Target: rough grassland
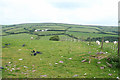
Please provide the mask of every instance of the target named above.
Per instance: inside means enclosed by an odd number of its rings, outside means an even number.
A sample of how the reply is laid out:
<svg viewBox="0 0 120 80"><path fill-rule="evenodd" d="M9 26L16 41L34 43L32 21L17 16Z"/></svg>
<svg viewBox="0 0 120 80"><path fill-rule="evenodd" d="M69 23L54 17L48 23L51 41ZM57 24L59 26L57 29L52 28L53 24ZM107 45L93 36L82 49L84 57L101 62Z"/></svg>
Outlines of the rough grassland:
<svg viewBox="0 0 120 80"><path fill-rule="evenodd" d="M50 36L48 37L40 37L40 40L30 40L30 37L36 37L35 35L23 34L15 34L13 35L3 36L2 40L2 44L4 47L5 43L10 43L10 45L8 47L4 48L2 48L2 64L4 68L2 74L3 78L39 78L43 77L48 78L74 78L72 77L79 78L116 78L118 75L117 69L113 69L108 67L105 62L105 60L104 58L100 60L99 59L91 58L91 62L90 64L87 62L82 63L81 61L85 59L88 59L89 61L89 56L92 55L96 55L96 53L101 51L99 46L94 42L93 41L91 45L88 45L88 42L84 42L60 41L50 41L48 40ZM104 43L104 45L106 45L102 51L104 52L108 52L108 53L100 55L97 56L102 56L106 57L111 54L116 54L117 52L117 45L113 45L113 43L109 43L109 44ZM30 56L31 52L33 49L37 51L41 51L42 53L43 54L38 54L35 56ZM101 66L105 66L105 69L100 69ZM102 62L99 64L97 64L98 61ZM63 63L59 63L59 61L63 61ZM22 46L23 44L27 45L23 47ZM109 74L112 74L112 76L107 75ZM23 59L24 60L19 60L19 59ZM8 65L6 68L5 65ZM68 59L71 58L73 59ZM57 63L59 64L54 64ZM86 72L86 76L85 74Z"/></svg>

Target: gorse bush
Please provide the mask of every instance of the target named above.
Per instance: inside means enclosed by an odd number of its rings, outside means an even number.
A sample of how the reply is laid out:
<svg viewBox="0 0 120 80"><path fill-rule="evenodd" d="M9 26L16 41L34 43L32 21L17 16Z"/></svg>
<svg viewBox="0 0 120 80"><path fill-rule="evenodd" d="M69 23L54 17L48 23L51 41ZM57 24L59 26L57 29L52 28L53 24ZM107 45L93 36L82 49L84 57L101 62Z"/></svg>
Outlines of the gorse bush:
<svg viewBox="0 0 120 80"><path fill-rule="evenodd" d="M51 37L50 38L49 40L55 41L59 41L60 40L58 35L55 35Z"/></svg>
<svg viewBox="0 0 120 80"><path fill-rule="evenodd" d="M120 68L120 57L116 55L110 55L107 59L107 60L111 65L112 63L113 68Z"/></svg>

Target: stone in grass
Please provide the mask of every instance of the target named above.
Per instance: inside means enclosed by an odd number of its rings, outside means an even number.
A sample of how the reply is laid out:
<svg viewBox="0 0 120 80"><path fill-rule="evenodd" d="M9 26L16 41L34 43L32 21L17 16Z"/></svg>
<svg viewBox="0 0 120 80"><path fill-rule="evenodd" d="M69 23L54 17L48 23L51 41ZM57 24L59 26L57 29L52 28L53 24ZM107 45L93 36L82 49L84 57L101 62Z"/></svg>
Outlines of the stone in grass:
<svg viewBox="0 0 120 80"><path fill-rule="evenodd" d="M15 70L15 68L12 68L12 70Z"/></svg>
<svg viewBox="0 0 120 80"><path fill-rule="evenodd" d="M4 65L7 67L9 65Z"/></svg>
<svg viewBox="0 0 120 80"><path fill-rule="evenodd" d="M84 60L80 61L83 62L87 62L85 58Z"/></svg>
<svg viewBox="0 0 120 80"><path fill-rule="evenodd" d="M110 73L107 75L112 76L112 74Z"/></svg>
<svg viewBox="0 0 120 80"><path fill-rule="evenodd" d="M89 55L91 52L88 52Z"/></svg>
<svg viewBox="0 0 120 80"><path fill-rule="evenodd" d="M4 69L4 67L0 67L0 69Z"/></svg>
<svg viewBox="0 0 120 80"><path fill-rule="evenodd" d="M47 75L40 75L40 77L47 77Z"/></svg>
<svg viewBox="0 0 120 80"><path fill-rule="evenodd" d="M102 62L97 62L99 64Z"/></svg>
<svg viewBox="0 0 120 80"><path fill-rule="evenodd" d="M20 70L20 68L17 68L17 70Z"/></svg>
<svg viewBox="0 0 120 80"><path fill-rule="evenodd" d="M21 51L21 49L17 49L20 51Z"/></svg>
<svg viewBox="0 0 120 80"><path fill-rule="evenodd" d="M100 69L104 69L103 65L102 67L101 65Z"/></svg>
<svg viewBox="0 0 120 80"><path fill-rule="evenodd" d="M24 59L20 59L18 60L22 60Z"/></svg>
<svg viewBox="0 0 120 80"><path fill-rule="evenodd" d="M77 74L72 77L77 77L78 75Z"/></svg>
<svg viewBox="0 0 120 80"><path fill-rule="evenodd" d="M63 61L59 61L59 63L63 63Z"/></svg>
<svg viewBox="0 0 120 80"><path fill-rule="evenodd" d="M107 62L105 63L109 66L108 67L112 68L112 64L111 64Z"/></svg>
<svg viewBox="0 0 120 80"><path fill-rule="evenodd" d="M88 75L86 74L85 72L84 76Z"/></svg>
<svg viewBox="0 0 120 80"><path fill-rule="evenodd" d="M24 66L24 68L29 68L26 66Z"/></svg>
<svg viewBox="0 0 120 80"><path fill-rule="evenodd" d="M8 62L9 64L13 62Z"/></svg>
<svg viewBox="0 0 120 80"><path fill-rule="evenodd" d="M72 58L69 58L70 61Z"/></svg>
<svg viewBox="0 0 120 80"><path fill-rule="evenodd" d="M33 72L37 71L35 70L31 71Z"/></svg>
<svg viewBox="0 0 120 80"><path fill-rule="evenodd" d="M115 77L118 79L119 79L119 77Z"/></svg>
<svg viewBox="0 0 120 80"><path fill-rule="evenodd" d="M57 64L59 63L54 63Z"/></svg>

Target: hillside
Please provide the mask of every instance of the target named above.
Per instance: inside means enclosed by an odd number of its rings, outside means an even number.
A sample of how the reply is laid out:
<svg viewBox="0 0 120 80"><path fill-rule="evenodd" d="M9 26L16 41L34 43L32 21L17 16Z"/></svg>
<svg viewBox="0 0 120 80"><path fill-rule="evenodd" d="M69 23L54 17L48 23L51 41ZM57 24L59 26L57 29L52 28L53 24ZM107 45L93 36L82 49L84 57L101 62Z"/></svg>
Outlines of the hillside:
<svg viewBox="0 0 120 80"><path fill-rule="evenodd" d="M118 27L112 26L100 26L84 25L80 25L70 24L54 23L25 23L27 24L23 24L9 25L2 25L2 36L10 35L15 34L19 34L24 33L36 35L41 36L59 35L66 35L73 38L86 41L89 39L86 39L90 37L92 41L99 40L101 41L101 37L105 37L105 40L113 41L117 40L118 32ZM40 30L44 30L47 29L47 31L42 31ZM35 30L38 30L36 33Z"/></svg>

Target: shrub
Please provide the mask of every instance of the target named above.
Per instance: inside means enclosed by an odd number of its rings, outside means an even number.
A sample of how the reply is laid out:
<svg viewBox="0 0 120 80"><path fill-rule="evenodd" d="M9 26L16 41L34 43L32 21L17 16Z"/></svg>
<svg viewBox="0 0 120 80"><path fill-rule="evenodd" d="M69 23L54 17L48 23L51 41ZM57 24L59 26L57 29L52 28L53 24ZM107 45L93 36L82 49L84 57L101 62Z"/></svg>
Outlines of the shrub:
<svg viewBox="0 0 120 80"><path fill-rule="evenodd" d="M55 35L51 37L50 38L49 40L55 41L59 41L59 36L57 35Z"/></svg>
<svg viewBox="0 0 120 80"><path fill-rule="evenodd" d="M120 57L116 55L110 55L107 59L108 62L113 65L113 68L119 68L120 66Z"/></svg>

